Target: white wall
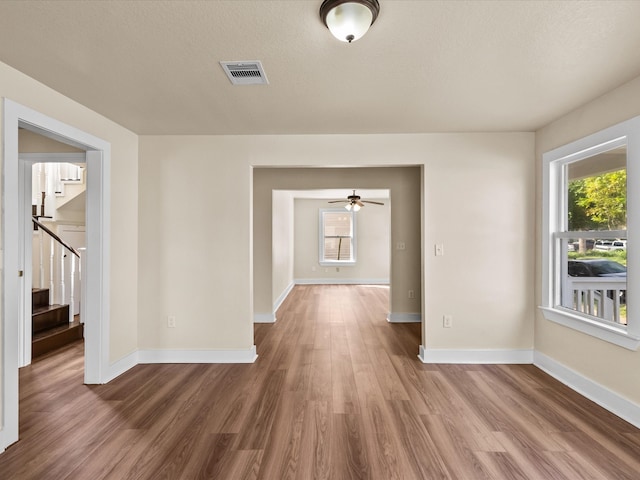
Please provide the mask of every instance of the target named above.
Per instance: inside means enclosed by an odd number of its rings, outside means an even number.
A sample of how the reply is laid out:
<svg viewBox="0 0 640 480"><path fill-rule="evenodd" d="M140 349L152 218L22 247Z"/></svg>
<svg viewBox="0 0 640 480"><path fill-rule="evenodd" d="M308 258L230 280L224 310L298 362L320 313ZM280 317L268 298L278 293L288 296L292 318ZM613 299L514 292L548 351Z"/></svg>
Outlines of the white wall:
<svg viewBox="0 0 640 480"><path fill-rule="evenodd" d="M640 352L633 352L546 320L537 312L535 327L535 349L561 364L640 406L640 381L638 375L640 368ZM598 131L640 114L640 76L630 82L562 117L538 131L536 135L536 171L538 176L537 203L537 225L541 229L541 191L542 153ZM536 278L536 305L541 304L541 273L538 267ZM541 242L538 238L536 251L539 260L541 257ZM640 266L630 266L630 268L640 268Z"/></svg>
<svg viewBox="0 0 640 480"><path fill-rule="evenodd" d="M354 266L341 266L338 271L333 267L323 267L319 265L319 209L336 208L325 200L303 199L297 198L294 203L294 226L295 230L294 265L294 279L303 283L313 283L355 281L362 283L388 283L390 276L390 228L391 224L389 199L366 199L384 202L384 206L366 205L356 213L356 225L357 261Z"/></svg>

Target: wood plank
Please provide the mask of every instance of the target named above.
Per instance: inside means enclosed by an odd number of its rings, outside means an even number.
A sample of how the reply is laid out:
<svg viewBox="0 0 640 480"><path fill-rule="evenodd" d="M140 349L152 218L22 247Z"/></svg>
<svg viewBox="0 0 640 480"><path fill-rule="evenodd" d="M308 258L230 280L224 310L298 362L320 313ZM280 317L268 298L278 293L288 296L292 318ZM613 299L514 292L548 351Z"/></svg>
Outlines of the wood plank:
<svg viewBox="0 0 640 480"><path fill-rule="evenodd" d="M44 356L20 371L20 441L0 455L0 478L23 480L60 479L70 480L197 479L438 479L637 479L640 468L640 431L576 393L531 365L424 365L415 358L421 339L420 325L387 323L388 289L380 286L296 286L278 311L278 323L255 325L255 342L260 355L255 364L188 365L139 365L105 385L83 386L83 343Z"/></svg>

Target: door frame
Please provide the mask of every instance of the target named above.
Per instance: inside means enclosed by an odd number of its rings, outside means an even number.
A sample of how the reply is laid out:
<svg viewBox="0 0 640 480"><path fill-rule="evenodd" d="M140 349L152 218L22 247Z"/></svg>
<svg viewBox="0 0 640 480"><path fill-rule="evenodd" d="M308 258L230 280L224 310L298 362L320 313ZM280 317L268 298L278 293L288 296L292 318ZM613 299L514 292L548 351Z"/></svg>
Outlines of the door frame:
<svg viewBox="0 0 640 480"><path fill-rule="evenodd" d="M26 241L23 217L20 221L21 196L24 185L20 181L20 163L18 149L18 129L22 128L86 151L87 179L87 198L86 219L87 251L84 271L86 275L85 366L84 383L89 384L100 384L108 380L109 358L110 205L110 143L6 98L3 103L2 224L2 387L1 395L2 425L0 432L0 452L19 439L18 417L19 413L18 370L20 363L20 312L29 288L25 288L24 270L31 267L24 253Z"/></svg>

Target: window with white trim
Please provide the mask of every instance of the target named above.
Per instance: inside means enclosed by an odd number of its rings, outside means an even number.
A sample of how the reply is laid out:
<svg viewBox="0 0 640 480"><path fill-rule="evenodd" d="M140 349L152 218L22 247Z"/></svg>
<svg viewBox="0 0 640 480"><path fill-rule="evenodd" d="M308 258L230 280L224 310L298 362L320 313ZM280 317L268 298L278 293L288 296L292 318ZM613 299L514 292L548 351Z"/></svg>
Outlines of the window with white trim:
<svg viewBox="0 0 640 480"><path fill-rule="evenodd" d="M343 265L354 265L356 260L355 215L353 211L348 211L342 209L321 209L319 219L319 263L324 266Z"/></svg>
<svg viewBox="0 0 640 480"><path fill-rule="evenodd" d="M638 250L627 241L640 234L640 189L627 189L627 185L640 185L640 121L638 117L544 154L543 159L543 299L542 312L547 319L629 349L637 349L640 343L639 295L635 294L639 285L637 264Z"/></svg>

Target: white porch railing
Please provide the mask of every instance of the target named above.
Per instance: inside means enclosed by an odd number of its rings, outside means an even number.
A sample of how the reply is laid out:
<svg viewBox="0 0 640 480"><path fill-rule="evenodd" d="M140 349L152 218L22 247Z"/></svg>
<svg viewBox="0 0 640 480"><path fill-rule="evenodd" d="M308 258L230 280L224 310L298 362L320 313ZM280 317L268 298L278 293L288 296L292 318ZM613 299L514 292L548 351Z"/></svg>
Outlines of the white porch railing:
<svg viewBox="0 0 640 480"><path fill-rule="evenodd" d="M562 305L567 308L618 324L626 325L626 315L622 314L621 301L626 295L627 283L625 277L576 277L566 276L562 291Z"/></svg>

